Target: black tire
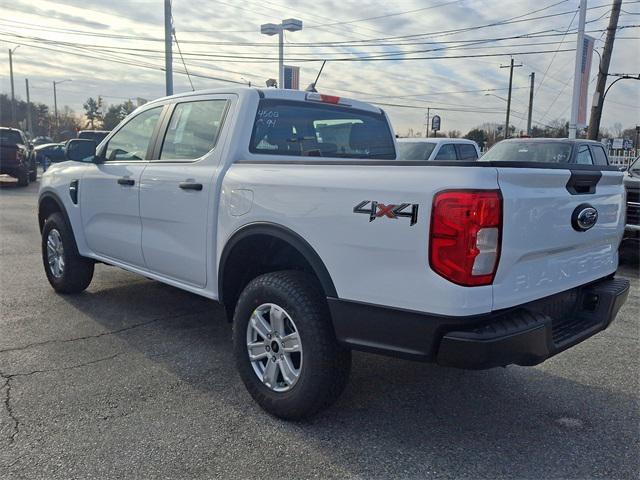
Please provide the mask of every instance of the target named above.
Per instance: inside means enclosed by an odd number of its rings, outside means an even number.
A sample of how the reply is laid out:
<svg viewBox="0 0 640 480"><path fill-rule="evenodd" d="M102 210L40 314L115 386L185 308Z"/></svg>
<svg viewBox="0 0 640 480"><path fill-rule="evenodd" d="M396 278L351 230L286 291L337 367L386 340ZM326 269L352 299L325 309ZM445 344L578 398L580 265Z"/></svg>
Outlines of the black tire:
<svg viewBox="0 0 640 480"><path fill-rule="evenodd" d="M66 294L79 293L86 289L91 282L94 271L94 262L91 260L79 255L73 234L69 226L61 213L52 213L45 221L42 233L42 256L44 268L49 282L56 292ZM47 250L47 241L49 237L49 233L54 229L58 232L63 248L64 268L60 276L54 275L52 268L49 264Z"/></svg>
<svg viewBox="0 0 640 480"><path fill-rule="evenodd" d="M29 173L28 169L24 169L24 170L19 172L17 177L18 183L17 181L17 185L21 187L25 187L29 185Z"/></svg>
<svg viewBox="0 0 640 480"><path fill-rule="evenodd" d="M313 276L299 271L282 271L262 275L251 281L241 294L236 306L233 323L233 341L236 366L247 389L256 402L266 411L282 419L295 420L311 417L329 406L340 396L348 380L351 363L351 352L337 343L331 322L328 305ZM282 392L272 390L258 378L248 357L247 340L247 326L253 311L263 303L273 303L283 308L295 323L299 335L304 357L298 380L289 390Z"/></svg>
<svg viewBox="0 0 640 480"><path fill-rule="evenodd" d="M32 182L36 182L37 180L37 166L34 161L34 163L35 164L31 165L32 170L29 173L29 181Z"/></svg>

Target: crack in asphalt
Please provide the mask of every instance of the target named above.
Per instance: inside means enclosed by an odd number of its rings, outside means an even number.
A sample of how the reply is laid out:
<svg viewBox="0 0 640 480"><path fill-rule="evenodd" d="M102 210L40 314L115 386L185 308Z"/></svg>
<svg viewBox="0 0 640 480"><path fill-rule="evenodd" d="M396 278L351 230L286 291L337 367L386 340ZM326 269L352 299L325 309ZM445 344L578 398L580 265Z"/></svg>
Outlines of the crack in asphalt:
<svg viewBox="0 0 640 480"><path fill-rule="evenodd" d="M0 354L17 351L21 351L40 346L56 343L66 343L90 339L98 338L111 335L116 334L144 326L160 321L178 318L189 315L203 313L204 313L210 310L203 310L201 311L191 312L163 317L158 318L110 331L104 332L98 334L90 335L68 339L54 339L33 343L18 347L12 347L0 350Z"/></svg>
<svg viewBox="0 0 640 480"><path fill-rule="evenodd" d="M9 437L9 444L13 444L17 435L19 431L19 420L15 415L11 403L11 381L12 377L4 374L0 372L0 376L5 379L4 389L6 389L5 394L4 402L4 406L13 424L12 432Z"/></svg>
<svg viewBox="0 0 640 480"><path fill-rule="evenodd" d="M39 373L44 373L76 369L111 360L123 354L123 352L119 352L109 356L94 360L64 367L40 370L35 370L28 372L21 372L10 374L0 372L0 377L5 379L4 387L6 388L4 402L4 406L13 424L12 432L9 437L9 444L12 445L20 430L20 422L13 410L11 399L11 382L14 378L30 376Z"/></svg>

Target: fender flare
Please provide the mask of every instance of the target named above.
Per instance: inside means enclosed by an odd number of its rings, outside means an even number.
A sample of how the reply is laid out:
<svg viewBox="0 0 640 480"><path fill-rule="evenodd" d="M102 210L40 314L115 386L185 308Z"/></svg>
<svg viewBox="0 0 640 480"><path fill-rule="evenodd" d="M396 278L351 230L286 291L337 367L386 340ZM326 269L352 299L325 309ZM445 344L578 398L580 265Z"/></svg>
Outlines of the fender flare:
<svg viewBox="0 0 640 480"><path fill-rule="evenodd" d="M295 232L287 227L278 224L267 222L254 222L243 226L234 232L224 246L220 260L218 271L218 285L219 301L224 304L223 291L223 286L226 263L230 254L238 243L244 239L254 235L268 235L277 238L286 242L299 251L311 267L319 280L326 297L334 298L338 298L334 284L326 267L318 254L313 248L305 239Z"/></svg>
<svg viewBox="0 0 640 480"><path fill-rule="evenodd" d="M41 206L44 200L48 198L56 203L68 226L73 232L72 226L65 205L56 193L49 191L45 191L39 196L38 203L38 225L41 234L45 219L40 217Z"/></svg>

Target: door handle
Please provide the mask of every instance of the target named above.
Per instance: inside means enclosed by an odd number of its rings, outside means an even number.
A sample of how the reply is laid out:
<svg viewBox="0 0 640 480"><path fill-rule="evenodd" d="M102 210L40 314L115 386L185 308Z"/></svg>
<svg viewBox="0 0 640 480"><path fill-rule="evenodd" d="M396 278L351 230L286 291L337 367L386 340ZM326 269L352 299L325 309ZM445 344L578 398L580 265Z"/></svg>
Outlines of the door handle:
<svg viewBox="0 0 640 480"><path fill-rule="evenodd" d="M200 191L203 189L203 185L200 183L185 182L181 182L178 187L184 190L191 190Z"/></svg>
<svg viewBox="0 0 640 480"><path fill-rule="evenodd" d="M135 184L135 180L128 178L124 177L126 178L120 178L116 181L119 185L128 186L132 186Z"/></svg>

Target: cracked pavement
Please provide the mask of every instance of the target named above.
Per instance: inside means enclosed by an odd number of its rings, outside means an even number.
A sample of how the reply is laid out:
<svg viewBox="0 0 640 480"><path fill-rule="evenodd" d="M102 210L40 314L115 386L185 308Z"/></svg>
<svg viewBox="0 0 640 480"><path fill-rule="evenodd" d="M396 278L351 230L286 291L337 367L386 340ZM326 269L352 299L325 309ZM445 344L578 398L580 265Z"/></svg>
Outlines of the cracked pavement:
<svg viewBox="0 0 640 480"><path fill-rule="evenodd" d="M217 303L111 267L98 264L92 285L80 296L57 296L46 282L41 263L39 234L36 223L37 183L24 189L0 179L0 447L0 479L115 478L476 478L637 478L640 470L639 287L637 267L623 266L618 273L632 279L632 293L611 329L534 368L512 367L474 373L365 354L355 353L350 384L336 405L310 422L286 423L268 416L253 403L237 376L231 354L230 327Z"/></svg>

